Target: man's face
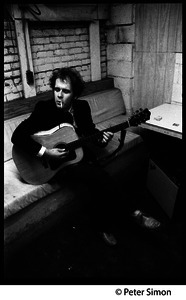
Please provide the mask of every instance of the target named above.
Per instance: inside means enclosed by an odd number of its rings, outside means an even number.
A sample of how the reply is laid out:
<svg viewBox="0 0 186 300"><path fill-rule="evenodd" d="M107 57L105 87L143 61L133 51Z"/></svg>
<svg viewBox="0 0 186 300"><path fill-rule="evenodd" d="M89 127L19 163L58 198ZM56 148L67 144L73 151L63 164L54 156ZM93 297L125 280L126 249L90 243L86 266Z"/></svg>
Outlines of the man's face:
<svg viewBox="0 0 186 300"><path fill-rule="evenodd" d="M55 103L57 108L62 109L66 109L68 110L70 108L73 96L73 94L70 80L66 79L67 80L62 81L58 78L57 77L54 89L54 97Z"/></svg>

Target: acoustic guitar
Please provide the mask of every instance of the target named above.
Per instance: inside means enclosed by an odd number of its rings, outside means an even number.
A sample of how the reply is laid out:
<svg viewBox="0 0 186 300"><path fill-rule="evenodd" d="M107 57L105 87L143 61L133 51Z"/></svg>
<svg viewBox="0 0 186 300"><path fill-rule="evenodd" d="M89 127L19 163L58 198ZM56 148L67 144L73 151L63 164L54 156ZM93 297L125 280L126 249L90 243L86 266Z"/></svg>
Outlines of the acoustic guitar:
<svg viewBox="0 0 186 300"><path fill-rule="evenodd" d="M61 124L50 130L46 131L41 131L31 136L35 141L50 149L55 148L67 149L69 152L68 156L63 159L59 162L55 163L49 162L43 159L43 157L39 158L28 153L18 147L14 145L12 149L12 156L16 166L21 176L26 182L34 185L46 183L55 176L57 172L69 165L77 163L83 158L83 151L82 146L87 143L102 136L104 131L109 131L114 133L127 128L131 126L136 126L150 119L150 112L147 108L143 110L141 108L133 114L128 120L123 123L115 125L106 129L99 131L94 134L87 137L83 137L79 138L76 133L74 128L71 124L65 123Z"/></svg>

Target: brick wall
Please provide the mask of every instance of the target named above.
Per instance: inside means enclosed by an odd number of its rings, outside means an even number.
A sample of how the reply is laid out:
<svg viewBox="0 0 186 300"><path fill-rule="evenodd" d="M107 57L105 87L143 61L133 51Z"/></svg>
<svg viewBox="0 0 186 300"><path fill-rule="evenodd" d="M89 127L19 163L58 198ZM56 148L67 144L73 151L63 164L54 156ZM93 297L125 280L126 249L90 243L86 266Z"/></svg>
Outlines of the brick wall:
<svg viewBox="0 0 186 300"><path fill-rule="evenodd" d="M14 23L13 22L8 20L4 20L4 102L9 101L17 98L21 98L23 95L22 79L21 78L20 64L16 39Z"/></svg>
<svg viewBox="0 0 186 300"><path fill-rule="evenodd" d="M74 67L80 72L82 76L85 81L90 81L90 61L89 44L88 27L80 26L67 26L65 27L59 24L58 25L42 23L38 25L37 24L31 25L30 36L31 48L35 78L36 86L36 92L39 93L49 90L48 80L53 70L60 67Z"/></svg>
<svg viewBox="0 0 186 300"><path fill-rule="evenodd" d="M86 82L90 81L91 75L90 53L89 36L89 24L87 23L82 24L72 23L68 24L64 23L33 22L29 24L29 30L32 58L33 62L35 85L37 94L47 91L50 89L48 82L53 69L61 67L73 67L78 70ZM4 32L6 37L5 41L5 64L4 62L5 70L5 101L7 101L24 96L22 87L20 67L15 35L15 28L12 32L14 39L12 43L8 29L5 28ZM103 78L107 76L107 64L106 41L106 31L104 22L100 22L101 71L101 77ZM14 75L14 80L10 77ZM12 21L12 28L14 25Z"/></svg>

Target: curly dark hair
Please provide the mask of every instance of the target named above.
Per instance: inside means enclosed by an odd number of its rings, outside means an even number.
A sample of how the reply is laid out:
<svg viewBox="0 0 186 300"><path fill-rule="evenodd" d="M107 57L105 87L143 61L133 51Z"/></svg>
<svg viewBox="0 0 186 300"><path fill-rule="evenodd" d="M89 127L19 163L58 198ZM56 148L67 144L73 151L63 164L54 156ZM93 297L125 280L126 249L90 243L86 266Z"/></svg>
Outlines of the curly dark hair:
<svg viewBox="0 0 186 300"><path fill-rule="evenodd" d="M63 81L63 80L70 79L74 96L74 98L78 98L81 94L84 88L84 82L79 72L75 69L74 69L66 67L62 68L54 70L49 80L50 87L54 90L55 85L56 81L58 78Z"/></svg>

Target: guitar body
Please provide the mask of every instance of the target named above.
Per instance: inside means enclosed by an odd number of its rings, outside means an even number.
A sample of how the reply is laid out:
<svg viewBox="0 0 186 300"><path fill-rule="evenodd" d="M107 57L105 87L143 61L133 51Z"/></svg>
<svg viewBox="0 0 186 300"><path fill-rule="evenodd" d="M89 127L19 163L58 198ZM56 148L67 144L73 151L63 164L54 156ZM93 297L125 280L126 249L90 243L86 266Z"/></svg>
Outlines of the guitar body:
<svg viewBox="0 0 186 300"><path fill-rule="evenodd" d="M103 130L88 137L84 137L79 139L72 125L67 123L64 123L50 130L37 133L31 136L34 140L49 149L56 148L66 148L70 151L68 157L63 159L61 163L50 163L45 160L36 156L32 156L14 145L12 151L12 156L15 163L19 171L21 176L27 183L34 184L42 184L47 182L55 176L55 174L68 165L78 163L83 157L83 153L82 144L87 142L89 140L94 139L102 136L102 132L107 131L116 132L120 130L124 130L130 126L136 126L142 122L150 119L150 113L148 109L143 109L145 110L140 109L135 113L125 122Z"/></svg>
<svg viewBox="0 0 186 300"><path fill-rule="evenodd" d="M18 170L21 176L26 182L34 185L46 183L51 179L61 170L70 164L74 164L80 161L83 157L83 149L80 147L72 151L68 157L61 162L56 165L51 165L47 163L43 163L43 159L36 156L33 156L16 146L14 144L12 151L12 156ZM50 149L55 148L63 148L70 143L79 139L73 127L69 124L65 124L62 128L58 129L52 133L48 133L47 131L43 134L38 133L33 135L32 138L44 146Z"/></svg>

